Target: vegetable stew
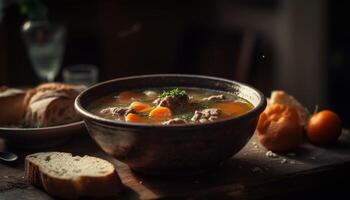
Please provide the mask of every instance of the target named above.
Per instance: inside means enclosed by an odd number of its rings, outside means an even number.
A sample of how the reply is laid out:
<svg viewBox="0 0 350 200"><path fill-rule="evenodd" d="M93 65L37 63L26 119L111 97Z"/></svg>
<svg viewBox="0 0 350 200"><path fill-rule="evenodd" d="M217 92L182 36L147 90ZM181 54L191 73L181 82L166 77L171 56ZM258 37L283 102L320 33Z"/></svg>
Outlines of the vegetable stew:
<svg viewBox="0 0 350 200"><path fill-rule="evenodd" d="M175 124L204 123L238 116L247 112L253 108L252 104L246 100L230 93L214 90L195 88L174 88L165 87L161 88L152 88L124 91L96 99L88 108L89 111L99 116L104 118L135 123L159 124L168 125Z"/></svg>

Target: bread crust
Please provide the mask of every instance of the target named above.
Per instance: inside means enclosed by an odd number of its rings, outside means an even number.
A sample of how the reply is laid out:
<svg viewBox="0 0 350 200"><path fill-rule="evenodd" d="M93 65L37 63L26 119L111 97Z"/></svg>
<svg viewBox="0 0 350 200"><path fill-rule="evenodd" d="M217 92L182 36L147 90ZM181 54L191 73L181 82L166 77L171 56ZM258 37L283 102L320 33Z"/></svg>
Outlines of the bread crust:
<svg viewBox="0 0 350 200"><path fill-rule="evenodd" d="M39 92L33 96L27 107L27 112L25 118L25 123L31 127L45 127L58 125L70 123L75 122L80 120L81 118L74 109L74 98L69 98L59 93L52 93L49 91L45 92Z"/></svg>
<svg viewBox="0 0 350 200"><path fill-rule="evenodd" d="M62 83L44 83L30 90L28 90L24 99L25 104L28 105L28 104L33 96L39 92L52 91L54 91L58 93L64 93L69 97L74 98L86 87L82 86L74 85Z"/></svg>
<svg viewBox="0 0 350 200"><path fill-rule="evenodd" d="M28 91L25 97L24 102L27 106L26 114L24 120L25 124L31 127L45 127L58 125L70 123L78 121L82 118L75 112L74 107L74 99L85 87L83 86L66 84L62 83L46 83L39 86ZM63 110L59 113L56 113L60 110Z"/></svg>
<svg viewBox="0 0 350 200"><path fill-rule="evenodd" d="M118 196L118 195L124 188L118 175L115 169L110 173L106 175L96 176L77 176L70 179L60 178L49 173L42 169L41 170L41 166L35 164L29 157L33 155L28 155L25 160L25 176L28 182L38 187L44 189L48 193L53 196L58 197L64 199L77 199L82 197L97 198L105 198ZM46 152L50 154L60 153L61 152ZM67 155L72 156L70 153L66 153ZM100 159L99 157L94 159Z"/></svg>
<svg viewBox="0 0 350 200"><path fill-rule="evenodd" d="M0 126L3 125L7 126L10 125L19 125L22 121L27 125L39 124L35 121L28 121L26 116L31 116L32 109L30 109L30 104L47 98L53 97L65 99L69 99L72 103L71 107L74 108L74 100L77 95L87 87L80 85L74 85L62 83L45 83L27 91L11 88L4 86L0 86ZM66 122L68 123L79 120L78 114L73 113L74 120ZM63 119L61 124L66 123ZM50 126L50 124L44 126ZM58 125L57 123L52 125Z"/></svg>
<svg viewBox="0 0 350 200"><path fill-rule="evenodd" d="M297 111L299 118L299 123L301 126L305 126L310 115L308 111L297 99L290 95L285 92L286 91L280 90L276 90L271 92L271 97L268 102L268 105L276 104L280 104L285 105L292 107Z"/></svg>
<svg viewBox="0 0 350 200"><path fill-rule="evenodd" d="M26 112L26 106L23 101L25 97L25 91L17 89L12 89L2 86L0 90L0 125L7 125L18 124L23 118Z"/></svg>

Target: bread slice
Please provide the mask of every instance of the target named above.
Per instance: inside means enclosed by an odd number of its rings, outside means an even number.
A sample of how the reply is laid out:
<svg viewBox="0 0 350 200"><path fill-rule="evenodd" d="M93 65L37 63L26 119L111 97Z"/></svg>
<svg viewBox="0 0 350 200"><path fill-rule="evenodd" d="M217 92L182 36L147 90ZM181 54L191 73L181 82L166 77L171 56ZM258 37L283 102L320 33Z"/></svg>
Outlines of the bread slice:
<svg viewBox="0 0 350 200"><path fill-rule="evenodd" d="M299 118L299 124L303 126L305 126L310 115L308 110L295 98L291 95L288 94L284 91L280 90L276 90L271 92L271 96L269 100L268 101L268 105L277 104L281 104L286 105L292 107L297 110Z"/></svg>
<svg viewBox="0 0 350 200"><path fill-rule="evenodd" d="M25 163L25 177L30 183L45 190L50 195L64 199L77 199L81 197L98 198L104 198L117 196L118 194L123 188L121 181L113 165L107 161L96 157L86 156L81 157L79 156L73 156L69 153L59 152L40 152L42 153L37 153L26 156Z"/></svg>
<svg viewBox="0 0 350 200"><path fill-rule="evenodd" d="M25 95L25 91L23 90L16 89L12 88L8 88L3 86L4 87L0 87L0 126L5 125L5 126L10 125L19 124L22 119L23 119L26 112L26 106L24 102Z"/></svg>

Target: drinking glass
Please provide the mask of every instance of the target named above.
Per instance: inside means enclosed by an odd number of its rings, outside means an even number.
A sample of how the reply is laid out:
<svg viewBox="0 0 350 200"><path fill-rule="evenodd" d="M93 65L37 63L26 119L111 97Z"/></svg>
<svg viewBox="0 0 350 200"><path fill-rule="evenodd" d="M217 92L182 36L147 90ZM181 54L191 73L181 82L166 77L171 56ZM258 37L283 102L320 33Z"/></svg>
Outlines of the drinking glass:
<svg viewBox="0 0 350 200"><path fill-rule="evenodd" d="M63 81L67 83L76 84L81 84L86 86L90 86L98 82L98 69L95 65L87 64L75 64L77 65L72 65L68 66L63 69Z"/></svg>
<svg viewBox="0 0 350 200"><path fill-rule="evenodd" d="M53 82L60 69L63 57L66 31L65 26L58 24L54 24L47 21L29 21L24 23L22 27L22 35L26 44L28 54L35 72L42 82Z"/></svg>

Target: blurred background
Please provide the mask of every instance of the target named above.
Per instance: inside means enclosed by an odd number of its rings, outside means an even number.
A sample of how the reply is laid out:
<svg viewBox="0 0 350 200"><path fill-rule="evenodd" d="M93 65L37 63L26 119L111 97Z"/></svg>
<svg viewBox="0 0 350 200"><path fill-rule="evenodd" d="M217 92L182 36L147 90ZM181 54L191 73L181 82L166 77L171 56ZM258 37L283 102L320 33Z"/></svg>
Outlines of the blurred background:
<svg viewBox="0 0 350 200"><path fill-rule="evenodd" d="M79 64L97 65L99 81L125 76L156 73L180 73L208 75L222 77L250 84L259 89L266 95L270 95L271 90L282 89L295 96L312 112L316 105L334 110L342 117L345 128L350 126L350 98L347 94L350 89L348 81L350 56L350 39L347 24L349 3L345 1L317 0L226 0L181 1L101 0L64 0L58 1L40 0L0 0L0 85L15 87L38 85L39 80L34 71L21 34L21 28L24 23L37 15L45 15L50 21L64 24L66 28L65 48L62 63L55 81L62 81L62 71L68 66Z"/></svg>

